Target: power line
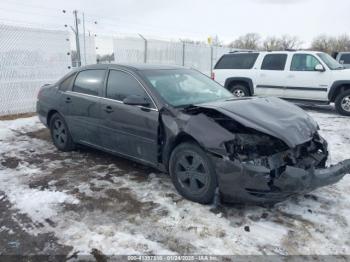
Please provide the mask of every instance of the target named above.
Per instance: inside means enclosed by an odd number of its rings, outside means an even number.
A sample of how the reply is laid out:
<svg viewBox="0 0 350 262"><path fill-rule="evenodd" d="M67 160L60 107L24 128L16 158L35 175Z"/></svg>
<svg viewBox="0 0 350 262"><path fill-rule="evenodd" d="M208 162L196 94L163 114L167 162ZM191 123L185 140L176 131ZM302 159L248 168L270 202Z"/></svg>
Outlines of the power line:
<svg viewBox="0 0 350 262"><path fill-rule="evenodd" d="M169 34L169 32L179 35L178 33L180 30L182 37L191 37L192 39L195 34L199 38L207 37L208 33L206 32L186 32L186 29L171 30L159 27L159 26L136 22L131 22L123 19L112 17L114 18L104 15L96 14L84 11L85 15L85 20L87 24L87 29L93 29L93 31L106 32L113 32L118 34L122 31L126 32L128 30L135 31L134 35L135 34L140 32L146 34L146 35L150 33L155 34ZM0 10L6 10L13 13L22 14L31 14L36 16L53 18L60 19L60 21L66 17L61 15L63 9L55 8L51 7L39 6L31 4L21 3L15 0L12 0L11 3L5 2L6 5L14 5L14 2L19 4L15 5L16 10L1 6ZM31 8L33 10L24 10L18 9L18 6ZM70 13L73 11L68 9L64 9L66 13ZM112 29L107 27L118 28L119 30ZM65 24L69 24L68 20L65 20ZM50 14L46 13L50 10ZM96 19L98 19L98 23L96 23ZM120 30L120 28L124 28L124 30Z"/></svg>
<svg viewBox="0 0 350 262"><path fill-rule="evenodd" d="M20 6L32 8L37 9L45 10L49 10L57 12L57 13L62 11L62 9L52 7L42 6L34 5L26 3L22 1L11 0L11 2L4 2L4 0L2 0L2 4L12 5L13 6L17 8ZM73 11L72 9L71 11Z"/></svg>

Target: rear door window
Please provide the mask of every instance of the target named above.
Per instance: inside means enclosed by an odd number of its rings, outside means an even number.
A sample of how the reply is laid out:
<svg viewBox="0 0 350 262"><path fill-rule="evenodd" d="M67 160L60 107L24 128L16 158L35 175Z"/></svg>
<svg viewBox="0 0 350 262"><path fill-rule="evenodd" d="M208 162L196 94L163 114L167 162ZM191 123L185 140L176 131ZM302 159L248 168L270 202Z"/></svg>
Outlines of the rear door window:
<svg viewBox="0 0 350 262"><path fill-rule="evenodd" d="M259 53L239 53L235 54L228 54L223 56L217 63L215 67L215 69L251 69L254 65L259 55Z"/></svg>
<svg viewBox="0 0 350 262"><path fill-rule="evenodd" d="M76 74L73 74L71 75L64 80L63 80L59 86L59 90L64 91L70 90L70 88L71 88Z"/></svg>
<svg viewBox="0 0 350 262"><path fill-rule="evenodd" d="M105 74L105 70L85 70L80 72L77 76L73 87L73 91L79 93L97 96L99 95L99 90L103 89L103 85Z"/></svg>
<svg viewBox="0 0 350 262"><path fill-rule="evenodd" d="M267 54L264 58L262 63L261 70L272 70L283 71L285 68L285 66L287 58L287 54Z"/></svg>

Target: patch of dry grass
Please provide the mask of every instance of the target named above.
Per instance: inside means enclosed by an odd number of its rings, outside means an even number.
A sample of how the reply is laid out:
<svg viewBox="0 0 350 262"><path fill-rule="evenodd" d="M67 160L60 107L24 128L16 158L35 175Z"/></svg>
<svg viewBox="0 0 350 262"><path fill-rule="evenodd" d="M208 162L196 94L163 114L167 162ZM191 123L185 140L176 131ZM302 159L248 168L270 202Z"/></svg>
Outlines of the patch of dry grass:
<svg viewBox="0 0 350 262"><path fill-rule="evenodd" d="M36 115L36 113L34 112L29 112L31 113L26 113L16 114L8 115L0 116L0 121L7 120L12 120L20 118L26 118L31 117Z"/></svg>

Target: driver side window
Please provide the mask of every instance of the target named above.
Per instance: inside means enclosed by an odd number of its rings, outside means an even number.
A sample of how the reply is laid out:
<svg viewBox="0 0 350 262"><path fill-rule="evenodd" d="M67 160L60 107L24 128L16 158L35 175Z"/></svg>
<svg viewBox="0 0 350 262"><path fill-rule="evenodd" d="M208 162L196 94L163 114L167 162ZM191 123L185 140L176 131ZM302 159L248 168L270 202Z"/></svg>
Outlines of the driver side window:
<svg viewBox="0 0 350 262"><path fill-rule="evenodd" d="M109 74L107 84L106 97L114 100L121 101L130 96L138 96L150 100L150 107L154 108L154 106L150 99L148 95L138 81L131 75L123 71L111 70Z"/></svg>
<svg viewBox="0 0 350 262"><path fill-rule="evenodd" d="M320 64L319 60L312 55L308 54L294 54L293 57L291 65L291 71L315 71L315 69L316 65Z"/></svg>

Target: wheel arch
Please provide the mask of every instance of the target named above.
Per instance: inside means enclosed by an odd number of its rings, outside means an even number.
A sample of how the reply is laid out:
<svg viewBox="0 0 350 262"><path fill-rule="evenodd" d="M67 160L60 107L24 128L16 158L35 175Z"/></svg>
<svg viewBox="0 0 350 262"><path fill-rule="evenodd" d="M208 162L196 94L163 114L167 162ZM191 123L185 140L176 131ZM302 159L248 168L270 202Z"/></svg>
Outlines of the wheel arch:
<svg viewBox="0 0 350 262"><path fill-rule="evenodd" d="M330 102L334 102L338 94L344 91L349 90L350 90L350 80L341 80L333 83L328 94L328 98Z"/></svg>
<svg viewBox="0 0 350 262"><path fill-rule="evenodd" d="M50 126L50 122L53 115L56 113L61 114L57 111L59 110L54 109L50 109L47 114L46 121L47 121L47 125L48 127Z"/></svg>
<svg viewBox="0 0 350 262"><path fill-rule="evenodd" d="M192 136L187 133L182 131L178 134L177 135L167 147L167 148L163 153L163 160L164 158L163 164L167 171L169 171L169 164L171 155L175 148L179 145L183 143L193 143L197 145L203 149L203 148L197 140Z"/></svg>
<svg viewBox="0 0 350 262"><path fill-rule="evenodd" d="M229 77L231 78L227 78L225 81L224 87L229 90L230 86L232 86L232 84L242 84L248 88L249 94L251 96L255 95L254 94L254 90L253 83L252 79L245 77Z"/></svg>

